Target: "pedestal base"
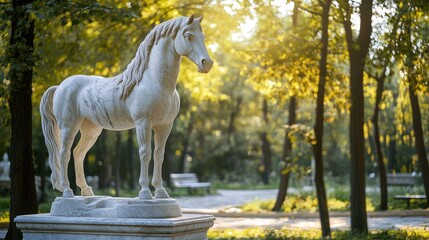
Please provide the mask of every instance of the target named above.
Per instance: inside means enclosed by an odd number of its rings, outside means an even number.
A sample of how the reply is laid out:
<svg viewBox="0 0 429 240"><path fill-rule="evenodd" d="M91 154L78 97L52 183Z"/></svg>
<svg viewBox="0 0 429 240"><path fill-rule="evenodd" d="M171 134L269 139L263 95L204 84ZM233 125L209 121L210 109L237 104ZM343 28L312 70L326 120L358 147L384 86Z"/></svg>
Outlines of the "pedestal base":
<svg viewBox="0 0 429 240"><path fill-rule="evenodd" d="M182 215L180 207L177 201L171 198L161 199L151 199L147 200L136 198L126 198L102 196L91 196L89 197L78 196L70 198L57 197L52 204L50 214L53 216L76 217L93 217L116 218L170 218L179 217Z"/></svg>
<svg viewBox="0 0 429 240"><path fill-rule="evenodd" d="M198 240L207 239L207 230L214 225L214 217L210 215L200 215L186 214L180 217L170 218L105 218L83 217L73 217L53 216L49 214L38 214L34 215L28 215L18 216L15 220L17 226L23 233L24 239L39 240L57 239L68 240L86 240L101 239L112 240L116 239L127 240L147 239L154 240Z"/></svg>

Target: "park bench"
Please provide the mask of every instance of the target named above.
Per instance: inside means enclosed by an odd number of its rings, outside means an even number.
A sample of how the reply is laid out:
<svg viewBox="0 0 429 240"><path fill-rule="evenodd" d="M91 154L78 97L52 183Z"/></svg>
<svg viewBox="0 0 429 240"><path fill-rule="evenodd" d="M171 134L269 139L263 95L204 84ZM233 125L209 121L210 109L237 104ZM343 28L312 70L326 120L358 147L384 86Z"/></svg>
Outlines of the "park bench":
<svg viewBox="0 0 429 240"><path fill-rule="evenodd" d="M426 200L426 196L424 195L396 195L395 194L394 199L399 200L406 200L407 204L407 208L410 208L410 201L413 200Z"/></svg>
<svg viewBox="0 0 429 240"><path fill-rule="evenodd" d="M199 182L197 177L195 173L173 173L169 175L171 176L170 177L173 189L178 188L184 188L188 189L189 193L192 194L194 190L199 189L203 189L209 193L210 193L211 182Z"/></svg>
<svg viewBox="0 0 429 240"><path fill-rule="evenodd" d="M411 173L397 173L393 174L386 174L387 180L387 185L390 186L401 186L412 187L416 182L416 175L415 173L409 174Z"/></svg>

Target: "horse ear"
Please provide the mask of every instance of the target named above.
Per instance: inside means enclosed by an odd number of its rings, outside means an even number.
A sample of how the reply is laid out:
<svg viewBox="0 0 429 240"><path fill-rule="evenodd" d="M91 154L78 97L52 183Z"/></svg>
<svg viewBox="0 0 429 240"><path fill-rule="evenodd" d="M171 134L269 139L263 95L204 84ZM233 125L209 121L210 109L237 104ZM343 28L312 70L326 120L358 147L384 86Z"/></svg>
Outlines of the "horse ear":
<svg viewBox="0 0 429 240"><path fill-rule="evenodd" d="M195 19L195 20L199 22L201 24L203 17L204 16L201 16Z"/></svg>
<svg viewBox="0 0 429 240"><path fill-rule="evenodd" d="M194 20L194 15L193 14L188 18L187 23L188 25L192 23Z"/></svg>

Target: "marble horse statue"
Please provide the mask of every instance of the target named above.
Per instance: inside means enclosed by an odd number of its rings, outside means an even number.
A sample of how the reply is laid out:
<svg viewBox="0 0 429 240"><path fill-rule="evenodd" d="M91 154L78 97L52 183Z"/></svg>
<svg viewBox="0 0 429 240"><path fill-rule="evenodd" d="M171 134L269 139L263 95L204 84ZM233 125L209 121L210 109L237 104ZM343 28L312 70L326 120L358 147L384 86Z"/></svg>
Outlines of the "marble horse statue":
<svg viewBox="0 0 429 240"><path fill-rule="evenodd" d="M155 189L155 198L170 198L162 184L163 180L161 174L166 142L172 128L173 122L178 113L180 103L176 85L182 56L186 57L196 64L200 73L208 73L214 64L209 56L204 43L204 36L201 26L202 17L197 18L192 17L181 17L164 22L158 25L151 31L140 45L134 58L123 73L111 78L96 76L77 75L66 78L59 86L52 86L44 94L41 100L40 107L43 131L49 155L49 165L52 171L51 178L53 187L62 192L64 198L74 197L67 174L68 164L70 159L72 143L79 130L81 135L79 142L73 151L76 175L76 183L81 189L81 196L90 196L95 195L85 180L83 165L83 161L87 152L93 145L103 129L119 131L135 128L139 147L139 155L141 164L139 181L141 188L139 195L139 199L152 199L153 196L149 188L148 168L152 153L151 148L152 129L154 133L154 167L152 183Z"/></svg>

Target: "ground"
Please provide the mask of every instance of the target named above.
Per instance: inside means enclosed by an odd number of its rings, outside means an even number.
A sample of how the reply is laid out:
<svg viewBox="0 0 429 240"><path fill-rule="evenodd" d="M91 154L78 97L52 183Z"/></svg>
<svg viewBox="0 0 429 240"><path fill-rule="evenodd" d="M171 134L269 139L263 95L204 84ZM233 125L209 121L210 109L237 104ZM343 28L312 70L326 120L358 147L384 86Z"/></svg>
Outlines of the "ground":
<svg viewBox="0 0 429 240"><path fill-rule="evenodd" d="M283 227L309 229L320 229L320 223L317 213L276 213L252 214L239 212L236 207L246 202L252 201L257 199L262 200L276 198L277 190L273 190L218 190L217 195L195 196L179 197L177 199L181 206L184 213L192 213L213 214L216 218L214 229L232 228L237 229L256 227ZM368 213L368 226L370 230L383 229L402 229L411 227L416 228L429 228L429 211L425 210L405 210L401 211L385 211ZM332 230L350 230L350 223L349 212L330 212L330 222Z"/></svg>

